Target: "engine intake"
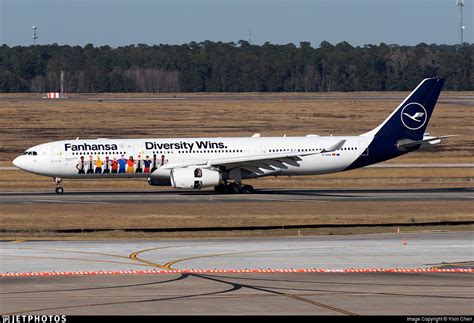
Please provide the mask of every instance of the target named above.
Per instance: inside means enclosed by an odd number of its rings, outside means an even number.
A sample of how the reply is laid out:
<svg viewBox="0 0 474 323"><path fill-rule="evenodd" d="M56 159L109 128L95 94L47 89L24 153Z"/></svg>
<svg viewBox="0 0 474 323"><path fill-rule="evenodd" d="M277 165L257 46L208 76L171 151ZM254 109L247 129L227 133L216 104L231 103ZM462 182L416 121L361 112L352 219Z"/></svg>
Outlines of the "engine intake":
<svg viewBox="0 0 474 323"><path fill-rule="evenodd" d="M187 189L200 189L206 187L217 186L220 182L222 177L220 172L215 170L199 168L200 167L188 167L182 168L173 169L170 174L171 184L174 188Z"/></svg>

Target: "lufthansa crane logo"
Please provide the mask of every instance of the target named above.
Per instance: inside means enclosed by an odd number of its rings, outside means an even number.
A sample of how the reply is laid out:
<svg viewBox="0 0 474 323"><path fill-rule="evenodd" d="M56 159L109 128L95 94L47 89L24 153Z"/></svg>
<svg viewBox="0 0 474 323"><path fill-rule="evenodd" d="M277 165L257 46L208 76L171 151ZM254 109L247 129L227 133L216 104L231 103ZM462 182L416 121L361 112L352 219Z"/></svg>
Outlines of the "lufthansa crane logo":
<svg viewBox="0 0 474 323"><path fill-rule="evenodd" d="M401 114L401 121L405 127L411 130L417 130L423 127L427 119L427 115L426 110L421 104L414 102L408 104L402 109Z"/></svg>

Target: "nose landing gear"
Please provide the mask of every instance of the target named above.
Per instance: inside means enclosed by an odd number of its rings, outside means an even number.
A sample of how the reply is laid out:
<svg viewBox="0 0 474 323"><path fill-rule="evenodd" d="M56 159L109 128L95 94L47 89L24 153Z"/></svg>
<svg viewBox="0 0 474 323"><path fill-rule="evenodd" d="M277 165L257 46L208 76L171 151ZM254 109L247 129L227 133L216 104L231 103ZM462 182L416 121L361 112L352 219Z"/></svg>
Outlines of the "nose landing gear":
<svg viewBox="0 0 474 323"><path fill-rule="evenodd" d="M55 192L58 194L62 194L64 191L63 187L61 186L62 182L62 179L58 177L57 177L54 179L56 186Z"/></svg>

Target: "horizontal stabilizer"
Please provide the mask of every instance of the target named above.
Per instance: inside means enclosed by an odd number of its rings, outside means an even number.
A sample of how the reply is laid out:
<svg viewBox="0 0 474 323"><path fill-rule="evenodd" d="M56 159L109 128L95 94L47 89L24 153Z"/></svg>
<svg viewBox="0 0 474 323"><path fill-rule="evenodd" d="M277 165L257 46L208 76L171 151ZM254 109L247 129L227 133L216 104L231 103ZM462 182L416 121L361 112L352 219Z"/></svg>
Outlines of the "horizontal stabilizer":
<svg viewBox="0 0 474 323"><path fill-rule="evenodd" d="M431 137L426 137L425 136L423 140L401 140L396 144L397 148L408 149L414 147L418 145L429 144L437 144L441 142L443 138L444 139L456 136L458 135L445 135L447 136Z"/></svg>

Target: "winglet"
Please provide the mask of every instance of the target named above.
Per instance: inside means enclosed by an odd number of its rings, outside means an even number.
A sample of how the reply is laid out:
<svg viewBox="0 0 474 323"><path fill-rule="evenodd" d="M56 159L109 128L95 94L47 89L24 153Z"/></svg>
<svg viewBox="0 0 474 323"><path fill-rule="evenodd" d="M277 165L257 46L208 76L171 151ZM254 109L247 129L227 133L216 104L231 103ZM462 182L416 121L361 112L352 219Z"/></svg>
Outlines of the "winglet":
<svg viewBox="0 0 474 323"><path fill-rule="evenodd" d="M338 150L343 146L346 141L347 140L341 140L332 146L328 148L324 148L321 152L321 153L332 152Z"/></svg>

